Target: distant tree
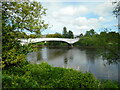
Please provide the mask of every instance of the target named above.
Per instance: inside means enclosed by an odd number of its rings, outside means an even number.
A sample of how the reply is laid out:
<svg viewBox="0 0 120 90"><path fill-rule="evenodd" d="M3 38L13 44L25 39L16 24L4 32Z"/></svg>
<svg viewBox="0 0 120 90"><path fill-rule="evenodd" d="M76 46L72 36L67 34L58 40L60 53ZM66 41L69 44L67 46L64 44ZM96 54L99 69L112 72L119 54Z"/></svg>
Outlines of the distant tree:
<svg viewBox="0 0 120 90"><path fill-rule="evenodd" d="M95 35L95 33L94 29L92 29L88 31L87 30L85 36L90 36Z"/></svg>
<svg viewBox="0 0 120 90"><path fill-rule="evenodd" d="M43 35L40 34L36 35L36 38L41 38L42 36Z"/></svg>
<svg viewBox="0 0 120 90"><path fill-rule="evenodd" d="M83 36L82 32L79 36L82 37L83 37Z"/></svg>
<svg viewBox="0 0 120 90"><path fill-rule="evenodd" d="M74 38L74 35L72 31L69 31L67 35L67 38Z"/></svg>
<svg viewBox="0 0 120 90"><path fill-rule="evenodd" d="M63 29L63 37L66 38L67 38L67 28L65 26Z"/></svg>
<svg viewBox="0 0 120 90"><path fill-rule="evenodd" d="M116 32L109 32L108 35L108 39L111 43L115 44L118 43L118 47L117 45L118 48L120 44L120 34Z"/></svg>
<svg viewBox="0 0 120 90"><path fill-rule="evenodd" d="M116 5L113 11L113 13L117 18L120 14L120 1L116 2L112 2L113 4L117 4Z"/></svg>
<svg viewBox="0 0 120 90"><path fill-rule="evenodd" d="M49 38L62 38L63 36L61 34L57 33L53 34L47 34L46 37Z"/></svg>
<svg viewBox="0 0 120 90"><path fill-rule="evenodd" d="M117 19L118 17L118 28L120 31L120 1L116 2L113 2L111 3L116 4L115 9L114 7L113 13L116 17ZM119 31L119 33L120 33L120 32Z"/></svg>
<svg viewBox="0 0 120 90"><path fill-rule="evenodd" d="M60 33L56 33L55 32L54 37L59 38L63 38L63 37Z"/></svg>

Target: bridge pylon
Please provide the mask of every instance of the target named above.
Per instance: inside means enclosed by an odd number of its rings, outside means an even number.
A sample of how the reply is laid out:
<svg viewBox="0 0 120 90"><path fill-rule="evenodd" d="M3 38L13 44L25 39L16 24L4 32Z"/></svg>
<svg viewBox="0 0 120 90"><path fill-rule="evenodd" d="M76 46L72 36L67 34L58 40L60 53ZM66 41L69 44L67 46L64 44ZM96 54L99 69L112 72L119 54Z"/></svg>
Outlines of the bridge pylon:
<svg viewBox="0 0 120 90"><path fill-rule="evenodd" d="M73 44L69 44L71 45L69 46L73 48L74 47Z"/></svg>

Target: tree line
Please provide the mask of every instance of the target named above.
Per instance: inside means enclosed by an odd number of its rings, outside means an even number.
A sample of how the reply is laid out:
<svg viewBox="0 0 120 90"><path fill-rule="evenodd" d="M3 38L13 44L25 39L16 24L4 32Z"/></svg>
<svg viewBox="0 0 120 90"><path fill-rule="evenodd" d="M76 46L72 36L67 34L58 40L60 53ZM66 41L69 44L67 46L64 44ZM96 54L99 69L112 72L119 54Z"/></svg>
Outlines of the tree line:
<svg viewBox="0 0 120 90"><path fill-rule="evenodd" d="M70 29L68 32L66 27L63 27L63 33L62 34L58 33L52 34L47 34L46 37L57 38L74 38L74 35L72 31Z"/></svg>
<svg viewBox="0 0 120 90"><path fill-rule="evenodd" d="M87 33L81 37L80 37L79 41L74 44L74 46L82 46L96 48L98 52L100 52L103 57L107 59L109 64L111 63L115 63L119 62L120 55L119 51L120 45L119 38L120 40L120 33L118 32L109 32L105 31L98 33L100 34L96 33L93 29L90 30L85 32Z"/></svg>
<svg viewBox="0 0 120 90"><path fill-rule="evenodd" d="M72 31L70 29L68 32L66 27L63 27L63 33L61 34L62 33L57 33L57 32L53 34L49 34L45 35L39 34L40 35L36 34L32 34L28 35L24 32L17 32L18 34L18 38L27 38L25 39L32 38L40 38L44 37L49 38L74 38L74 35Z"/></svg>

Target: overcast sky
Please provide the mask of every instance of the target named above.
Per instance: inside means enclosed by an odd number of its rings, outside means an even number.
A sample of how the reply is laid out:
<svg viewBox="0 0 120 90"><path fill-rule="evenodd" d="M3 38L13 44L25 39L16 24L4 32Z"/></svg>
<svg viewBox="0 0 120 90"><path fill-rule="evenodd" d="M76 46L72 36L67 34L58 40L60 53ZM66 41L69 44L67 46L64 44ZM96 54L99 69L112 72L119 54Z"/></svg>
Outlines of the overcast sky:
<svg viewBox="0 0 120 90"><path fill-rule="evenodd" d="M82 33L84 34L87 30L94 29L95 29L95 31L99 33L99 32L104 30L103 28L113 29L111 30L113 31L117 31L117 27L116 26L118 22L116 18L112 15L112 13L114 6L111 2L42 2L43 7L46 8L47 8L46 15L44 18L45 22L49 24L50 28L47 28L49 29L43 31L42 34L47 34L54 33L59 32L57 33L62 33L63 29L63 27L67 27L67 29L73 31L73 33L76 35L80 35L78 34Z"/></svg>

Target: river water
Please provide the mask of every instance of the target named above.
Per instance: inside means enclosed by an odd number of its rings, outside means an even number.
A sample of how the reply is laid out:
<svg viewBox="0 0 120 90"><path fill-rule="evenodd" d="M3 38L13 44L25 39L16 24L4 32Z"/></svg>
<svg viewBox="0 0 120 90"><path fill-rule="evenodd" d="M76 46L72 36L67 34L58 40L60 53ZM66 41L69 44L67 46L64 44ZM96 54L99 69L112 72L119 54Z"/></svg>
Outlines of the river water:
<svg viewBox="0 0 120 90"><path fill-rule="evenodd" d="M69 68L73 68L77 70L79 70L83 72L90 72L94 74L98 79L105 79L114 80L118 81L119 73L119 69L120 63L117 64L115 63L108 65L110 64L106 64L107 62L107 60L103 59L101 55L99 55L95 49L91 48L79 48L75 47L71 48L66 47L62 48L58 47L57 48L53 47L41 47L43 48L39 48L38 51L29 53L27 55L27 59L30 63L34 64L38 64L44 61L45 62L49 62L47 63L55 67L62 67Z"/></svg>

